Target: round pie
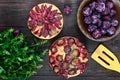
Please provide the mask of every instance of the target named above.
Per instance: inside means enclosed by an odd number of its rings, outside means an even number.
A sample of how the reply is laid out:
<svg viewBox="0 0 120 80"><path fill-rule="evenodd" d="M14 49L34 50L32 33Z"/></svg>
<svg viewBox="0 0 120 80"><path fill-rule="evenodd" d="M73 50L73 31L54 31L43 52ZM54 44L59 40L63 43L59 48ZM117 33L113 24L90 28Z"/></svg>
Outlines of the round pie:
<svg viewBox="0 0 120 80"><path fill-rule="evenodd" d="M63 25L63 17L61 12L55 5L47 3L41 3L34 7L33 8L29 13L28 22L28 28L31 30L32 34L41 39L50 39L58 35L62 29Z"/></svg>
<svg viewBox="0 0 120 80"><path fill-rule="evenodd" d="M84 72L87 65L88 57L88 53L86 48L83 43L80 42L77 38L71 37L63 37L59 39L54 42L51 46L49 52L49 63L55 73L57 73L57 74L66 78L68 78L76 76Z"/></svg>

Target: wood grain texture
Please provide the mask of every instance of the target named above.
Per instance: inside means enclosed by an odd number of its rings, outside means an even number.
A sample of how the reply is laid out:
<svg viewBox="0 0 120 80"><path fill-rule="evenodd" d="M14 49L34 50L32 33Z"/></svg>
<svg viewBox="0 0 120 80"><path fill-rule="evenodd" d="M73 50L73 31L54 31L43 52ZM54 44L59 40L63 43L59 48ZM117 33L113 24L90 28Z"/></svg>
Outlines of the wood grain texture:
<svg viewBox="0 0 120 80"><path fill-rule="evenodd" d="M65 4L71 5L73 11L72 12L70 15L63 15L64 17L64 27L61 33L56 37L48 41L50 42L45 46L49 47L52 43L53 42L57 39L64 36L73 36L77 38L86 45L87 49L88 47L89 57L88 65L86 71L86 72L76 77L67 80L120 80L120 74L116 72L108 70L102 67L90 58L91 53L92 53L99 43L100 42L95 42L88 39L82 34L78 27L77 22L77 11L78 7L80 4L82 0L0 0L0 31L2 31L8 28L12 27L20 29L25 35L29 40L32 36L31 32L28 30L27 25L28 14L31 9L36 5L43 2L48 2L54 4L59 7L62 12L63 12L63 8ZM36 70L38 73L30 77L28 80L65 80L65 79L58 76L52 71L48 63L48 58L47 53L46 56L44 58L44 66L42 69L38 69ZM112 40L106 42L102 42L104 45L108 47L111 51L115 53L115 54L119 59L120 61L120 35L117 36L117 37Z"/></svg>

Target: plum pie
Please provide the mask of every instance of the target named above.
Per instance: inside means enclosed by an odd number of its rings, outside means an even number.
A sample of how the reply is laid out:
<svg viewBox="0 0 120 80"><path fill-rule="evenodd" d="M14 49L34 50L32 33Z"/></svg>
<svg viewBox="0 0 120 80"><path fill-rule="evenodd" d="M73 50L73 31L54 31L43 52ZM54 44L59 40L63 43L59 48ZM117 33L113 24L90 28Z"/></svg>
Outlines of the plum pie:
<svg viewBox="0 0 120 80"><path fill-rule="evenodd" d="M59 39L54 42L51 46L48 54L49 58L49 63L54 72L58 74L60 76L67 78L74 77L84 72L86 68L88 60L88 53L86 48L83 43L80 42L77 38L71 37L63 37Z"/></svg>
<svg viewBox="0 0 120 80"><path fill-rule="evenodd" d="M55 5L48 3L42 3L32 8L33 9L29 12L28 21L28 27L32 33L32 34L41 39L50 39L58 35L62 29L63 25L63 17L61 12Z"/></svg>

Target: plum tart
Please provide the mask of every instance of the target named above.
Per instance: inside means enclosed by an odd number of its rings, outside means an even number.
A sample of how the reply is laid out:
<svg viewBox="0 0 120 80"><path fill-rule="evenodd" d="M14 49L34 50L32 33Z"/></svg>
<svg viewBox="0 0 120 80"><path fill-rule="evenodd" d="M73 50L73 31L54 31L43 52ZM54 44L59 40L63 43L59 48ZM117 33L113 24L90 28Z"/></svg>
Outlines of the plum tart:
<svg viewBox="0 0 120 80"><path fill-rule="evenodd" d="M48 54L49 58L49 63L54 72L58 74L60 76L67 78L74 77L84 72L87 65L88 59L88 53L86 48L83 43L80 42L77 38L71 37L63 37L59 39L54 42L51 46Z"/></svg>
<svg viewBox="0 0 120 80"><path fill-rule="evenodd" d="M61 12L55 5L48 3L41 3L34 7L33 8L29 13L28 22L28 27L32 33L32 34L41 39L50 39L58 35L62 29L63 25L63 17Z"/></svg>

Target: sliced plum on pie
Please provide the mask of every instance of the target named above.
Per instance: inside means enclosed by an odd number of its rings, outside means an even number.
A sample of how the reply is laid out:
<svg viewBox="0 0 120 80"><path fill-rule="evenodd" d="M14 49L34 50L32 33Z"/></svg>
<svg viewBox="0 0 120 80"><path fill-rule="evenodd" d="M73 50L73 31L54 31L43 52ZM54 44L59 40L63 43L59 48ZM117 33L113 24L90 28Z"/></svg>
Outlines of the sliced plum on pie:
<svg viewBox="0 0 120 80"><path fill-rule="evenodd" d="M64 69L68 69L69 67L69 63L68 62L64 62L63 61L62 66Z"/></svg>
<svg viewBox="0 0 120 80"><path fill-rule="evenodd" d="M72 56L71 58L70 54L66 54L65 57L65 61L71 62L70 61L72 60Z"/></svg>
<svg viewBox="0 0 120 80"><path fill-rule="evenodd" d="M84 43L82 43L78 41L76 41L76 45L79 47L85 46L82 44Z"/></svg>
<svg viewBox="0 0 120 80"><path fill-rule="evenodd" d="M80 72L83 73L84 72L87 65L87 64L83 62L83 63L80 64L79 67ZM81 67L80 68L80 66L81 66Z"/></svg>
<svg viewBox="0 0 120 80"><path fill-rule="evenodd" d="M57 66L54 66L53 68L54 72L58 73L60 70L61 69Z"/></svg>
<svg viewBox="0 0 120 80"><path fill-rule="evenodd" d="M76 74L77 70L76 69L73 69L69 70L68 74L71 75L72 75Z"/></svg>
<svg viewBox="0 0 120 80"><path fill-rule="evenodd" d="M43 37L47 37L49 33L47 25L43 25L45 26L41 29L41 34Z"/></svg>
<svg viewBox="0 0 120 80"><path fill-rule="evenodd" d="M65 46L64 47L64 52L67 53L67 54L71 52L71 46L67 45Z"/></svg>
<svg viewBox="0 0 120 80"><path fill-rule="evenodd" d="M34 7L33 8L29 13L28 18L28 28L31 30L32 34L39 38L44 39L50 39L58 35L62 29L63 25L63 17L61 12L55 5L48 3L41 3Z"/></svg>
<svg viewBox="0 0 120 80"><path fill-rule="evenodd" d="M62 62L63 60L63 55L57 55L56 57L57 61Z"/></svg>
<svg viewBox="0 0 120 80"><path fill-rule="evenodd" d="M53 56L49 56L49 63L51 64L55 63L55 58Z"/></svg>
<svg viewBox="0 0 120 80"><path fill-rule="evenodd" d="M71 53L71 56L72 58L79 57L79 53L78 49L74 49Z"/></svg>
<svg viewBox="0 0 120 80"><path fill-rule="evenodd" d="M30 30L35 30L37 26L37 22L34 20L32 20L28 22L30 24L28 25Z"/></svg>
<svg viewBox="0 0 120 80"><path fill-rule="evenodd" d="M61 67L60 70L60 72L58 74L63 77L66 78L68 78L68 74L67 70Z"/></svg>
<svg viewBox="0 0 120 80"><path fill-rule="evenodd" d="M68 38L68 44L71 45L75 43L75 42L74 38Z"/></svg>
<svg viewBox="0 0 120 80"><path fill-rule="evenodd" d="M58 51L57 47L53 46L51 46L51 53L54 54Z"/></svg>
<svg viewBox="0 0 120 80"><path fill-rule="evenodd" d="M71 62L72 65L77 66L79 62L79 58L74 58Z"/></svg>
<svg viewBox="0 0 120 80"><path fill-rule="evenodd" d="M88 56L87 53L87 49L82 48L81 50L81 54L80 54L82 58L86 58Z"/></svg>
<svg viewBox="0 0 120 80"><path fill-rule="evenodd" d="M60 46L61 46L65 44L65 40L63 39L61 39L57 41L57 45Z"/></svg>
<svg viewBox="0 0 120 80"><path fill-rule="evenodd" d="M57 73L60 76L67 78L73 77L78 75L84 72L87 65L88 57L88 53L86 48L83 43L79 42L79 40L73 37L63 37L57 40L51 45L51 49L49 51L49 58L51 57L50 55L54 56L54 60L56 61L52 62L51 60L52 63L50 63L51 68L52 66L53 71ZM53 47L53 51L52 49ZM54 63L54 66L53 64Z"/></svg>

